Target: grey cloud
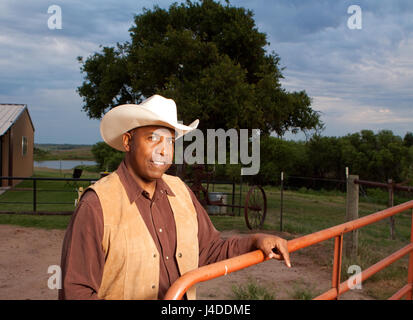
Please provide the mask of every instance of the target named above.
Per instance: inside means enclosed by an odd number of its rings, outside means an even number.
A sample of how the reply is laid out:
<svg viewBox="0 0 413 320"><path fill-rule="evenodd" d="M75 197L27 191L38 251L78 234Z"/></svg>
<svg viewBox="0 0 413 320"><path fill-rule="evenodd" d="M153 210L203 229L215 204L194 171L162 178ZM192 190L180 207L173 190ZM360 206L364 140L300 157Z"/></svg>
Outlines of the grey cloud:
<svg viewBox="0 0 413 320"><path fill-rule="evenodd" d="M319 0L260 0L256 1L234 0L231 4L253 10L259 30L266 33L271 45L267 48L276 52L281 56L281 65L285 67L283 85L289 90L306 90L314 99L314 109L323 110L323 118L328 126L325 134L333 135L342 134L365 128L377 128L386 126L398 132L405 130L410 125L399 120L412 118L413 48L413 0L379 1L375 0L343 1ZM36 138L44 142L52 135L63 142L79 141L83 139L75 129L65 123L78 123L88 139L100 140L97 122L91 122L81 110L82 101L75 91L82 81L76 57L89 55L99 50L99 45L112 45L129 40L129 31L135 14L142 12L142 8L152 9L155 3L167 9L174 1L153 1L43 0L29 1L1 0L0 5L0 102L27 103L33 117L37 123ZM390 109L392 118L398 123L384 123L379 113L377 117L380 124L368 121L351 123L350 112L366 112L372 114L381 109ZM363 30L349 30L347 26L347 7L353 4L359 4L363 11ZM62 7L63 30L48 30L47 25L47 8L54 3ZM50 130L43 129L50 124Z"/></svg>

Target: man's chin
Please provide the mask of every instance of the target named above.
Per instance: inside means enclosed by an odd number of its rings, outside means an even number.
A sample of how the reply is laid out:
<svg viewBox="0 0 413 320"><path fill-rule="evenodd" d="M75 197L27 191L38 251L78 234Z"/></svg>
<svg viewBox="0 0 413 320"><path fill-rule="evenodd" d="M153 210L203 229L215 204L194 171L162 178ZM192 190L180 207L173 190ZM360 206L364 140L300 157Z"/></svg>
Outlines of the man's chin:
<svg viewBox="0 0 413 320"><path fill-rule="evenodd" d="M147 176L148 179L153 181L154 180L160 179L163 175L168 169L167 167L166 169L158 170L154 170L150 172Z"/></svg>

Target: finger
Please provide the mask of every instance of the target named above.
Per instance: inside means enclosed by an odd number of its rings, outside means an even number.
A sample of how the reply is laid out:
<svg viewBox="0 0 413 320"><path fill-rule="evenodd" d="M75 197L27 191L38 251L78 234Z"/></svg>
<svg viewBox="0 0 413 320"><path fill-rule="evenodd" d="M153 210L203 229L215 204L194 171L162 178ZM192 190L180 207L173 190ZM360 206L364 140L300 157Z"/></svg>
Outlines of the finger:
<svg viewBox="0 0 413 320"><path fill-rule="evenodd" d="M270 253L269 258L271 258L279 260L283 260L283 257L281 255L274 253Z"/></svg>
<svg viewBox="0 0 413 320"><path fill-rule="evenodd" d="M269 253L268 257L271 258L279 260L284 260L284 259L281 253L277 248L278 247L273 247L270 254Z"/></svg>
<svg viewBox="0 0 413 320"><path fill-rule="evenodd" d="M276 247L275 247L272 249L273 253L272 257L279 260L285 260L286 265L289 267L291 267L291 261L290 263L289 253L287 248L287 244L286 242L282 242L280 243L276 243Z"/></svg>
<svg viewBox="0 0 413 320"><path fill-rule="evenodd" d="M280 251L278 250L276 242L273 247L271 249L271 253L268 255L272 258L279 259L277 260L282 260L282 256Z"/></svg>
<svg viewBox="0 0 413 320"><path fill-rule="evenodd" d="M286 244L284 245L280 245L277 247L279 251L286 263L287 267L291 268L291 263L290 261L288 249L286 248Z"/></svg>
<svg viewBox="0 0 413 320"><path fill-rule="evenodd" d="M280 251L276 248L278 247L274 247L272 250L272 251L269 256L271 258L273 258L279 260L284 260L284 258Z"/></svg>

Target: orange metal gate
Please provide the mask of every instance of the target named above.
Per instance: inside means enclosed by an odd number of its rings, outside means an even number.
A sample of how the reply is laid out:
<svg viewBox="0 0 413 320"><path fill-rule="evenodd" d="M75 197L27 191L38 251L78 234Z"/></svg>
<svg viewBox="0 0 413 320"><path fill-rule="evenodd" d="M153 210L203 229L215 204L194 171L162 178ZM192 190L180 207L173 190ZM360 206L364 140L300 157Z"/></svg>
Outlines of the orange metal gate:
<svg viewBox="0 0 413 320"><path fill-rule="evenodd" d="M340 282L340 276L342 255L343 235L346 233L392 216L396 214L413 208L413 200L375 213L364 217L288 241L288 249L290 253L335 237L334 252L334 260L332 276L332 288L314 299L324 299L325 300L338 299L339 296L350 289L348 281ZM189 288L197 283L216 278L230 273L262 262L267 260L261 250L256 250L236 257L198 268L185 274L176 281L169 289L165 297L166 300L180 300ZM390 299L400 299L404 297L411 300L413 295L413 212L412 210L411 240L409 244L382 260L363 271L357 276L361 277L361 281L365 280L407 254L410 254L408 269L407 284L394 294Z"/></svg>

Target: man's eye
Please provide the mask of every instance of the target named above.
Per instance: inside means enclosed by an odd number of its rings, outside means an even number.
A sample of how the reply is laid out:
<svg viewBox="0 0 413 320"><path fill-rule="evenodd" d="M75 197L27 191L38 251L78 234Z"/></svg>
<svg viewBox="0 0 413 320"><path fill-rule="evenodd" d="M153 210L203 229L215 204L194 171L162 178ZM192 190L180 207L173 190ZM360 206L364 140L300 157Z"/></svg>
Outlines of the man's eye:
<svg viewBox="0 0 413 320"><path fill-rule="evenodd" d="M152 136L151 135L149 139L151 140L149 141L159 141L160 140L159 136L153 135Z"/></svg>

